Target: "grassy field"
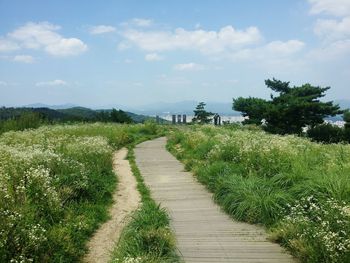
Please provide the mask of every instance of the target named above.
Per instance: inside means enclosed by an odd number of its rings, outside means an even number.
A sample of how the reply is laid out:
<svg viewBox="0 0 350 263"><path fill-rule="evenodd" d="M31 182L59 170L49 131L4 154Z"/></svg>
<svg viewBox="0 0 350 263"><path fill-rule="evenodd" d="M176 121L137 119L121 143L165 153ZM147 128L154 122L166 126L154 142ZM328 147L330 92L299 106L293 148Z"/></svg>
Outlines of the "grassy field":
<svg viewBox="0 0 350 263"><path fill-rule="evenodd" d="M85 252L85 246L86 242L99 224L108 218L107 209L112 202L111 195L115 188L117 183L112 170L112 152L116 149L134 142L157 136L163 131L153 123L143 125L87 124L70 125L44 126L35 130L28 130L21 132L8 132L0 135L0 262L77 262ZM166 218L166 214L161 211L159 217ZM152 211L159 209L154 206Z"/></svg>
<svg viewBox="0 0 350 263"><path fill-rule="evenodd" d="M234 126L216 128L211 126L192 126L172 132L169 136L168 148L185 163L187 169L193 171L200 182L206 185L208 189L214 193L215 201L221 205L226 212L236 219L252 223L264 224L270 231L271 239L281 243L303 262L350 262L350 146L339 144L324 145L313 143L305 139L292 136L280 136L267 134L255 128L245 128Z"/></svg>

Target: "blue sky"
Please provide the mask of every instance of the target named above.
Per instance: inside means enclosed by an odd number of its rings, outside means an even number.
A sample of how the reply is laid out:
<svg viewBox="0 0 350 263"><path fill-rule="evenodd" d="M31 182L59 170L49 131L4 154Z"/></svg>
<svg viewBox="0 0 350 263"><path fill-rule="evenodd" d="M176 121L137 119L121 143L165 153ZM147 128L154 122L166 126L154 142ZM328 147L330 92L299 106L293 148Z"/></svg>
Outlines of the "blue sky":
<svg viewBox="0 0 350 263"><path fill-rule="evenodd" d="M297 85L308 82L315 85L332 87L328 94L327 99L350 99L349 85L350 81L350 0L270 0L230 1L226 0L157 1L38 1L0 0L0 105L22 105L39 102L50 104L72 103L87 106L118 105L137 106L161 101L168 102L195 100L230 102L233 97L242 96L268 97L269 92L264 85L265 79L274 77Z"/></svg>

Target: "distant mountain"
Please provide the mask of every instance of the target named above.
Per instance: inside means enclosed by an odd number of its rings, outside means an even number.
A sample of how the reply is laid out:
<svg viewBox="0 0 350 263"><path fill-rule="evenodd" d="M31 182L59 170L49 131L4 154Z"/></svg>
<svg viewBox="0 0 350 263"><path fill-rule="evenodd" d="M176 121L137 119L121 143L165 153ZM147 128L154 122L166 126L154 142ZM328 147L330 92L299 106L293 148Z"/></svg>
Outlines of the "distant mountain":
<svg viewBox="0 0 350 263"><path fill-rule="evenodd" d="M70 103L69 103L58 105L49 105L41 103L36 103L32 104L25 105L22 107L31 108L43 108L56 109L54 110L61 109L66 109L76 107L78 106Z"/></svg>
<svg viewBox="0 0 350 263"><path fill-rule="evenodd" d="M335 103L339 104L340 108L343 109L350 109L350 100L334 100Z"/></svg>
<svg viewBox="0 0 350 263"><path fill-rule="evenodd" d="M109 112L113 109L99 110L94 110L89 108L81 107L76 107L60 109L52 109L57 106L52 106L38 103L30 105L33 107L0 107L0 120L5 120L18 117L27 112L34 112L39 113L46 119L52 121L98 121L102 119L100 115L101 111ZM149 119L156 119L149 116L125 111L128 116L136 123L142 123ZM40 106L48 106L46 107L38 107ZM69 103L64 105L70 105ZM60 107L64 107L61 104Z"/></svg>
<svg viewBox="0 0 350 263"><path fill-rule="evenodd" d="M98 119L98 113L102 111L110 112L113 109L106 109L100 110L102 109L97 110L93 110L89 108L81 107L74 107L70 108L57 110L58 111L65 114L79 118L87 120L93 120ZM133 121L137 123L141 123L148 119L154 119L152 117L133 113L131 112L127 112L126 110L126 113Z"/></svg>
<svg viewBox="0 0 350 263"><path fill-rule="evenodd" d="M339 104L339 105L342 110L349 109L350 109L350 100L334 100L334 103ZM341 114L342 115L338 115L331 117L324 118L327 120L332 121L336 122L334 121L343 121L343 115Z"/></svg>
<svg viewBox="0 0 350 263"><path fill-rule="evenodd" d="M20 116L24 113L31 112L39 113L39 114L47 119L52 121L55 120L67 120L72 119L72 117L68 115L55 110L44 107L31 108L27 107L15 107L17 108L11 107L7 108L5 107L1 107L0 110L0 120L5 120L13 118L16 118Z"/></svg>
<svg viewBox="0 0 350 263"><path fill-rule="evenodd" d="M57 111L68 115L83 119L89 119L89 120L98 118L97 117L97 111L88 108L82 107L70 107L72 108L57 109Z"/></svg>
<svg viewBox="0 0 350 263"><path fill-rule="evenodd" d="M195 108L199 102L197 101L181 101L179 102L171 103L161 102L155 103L133 108L132 111L136 113L150 115L157 115L180 114L185 114L192 115ZM234 115L238 116L241 114L232 110L232 103L208 102L206 104L206 110L211 112L218 113L221 115Z"/></svg>

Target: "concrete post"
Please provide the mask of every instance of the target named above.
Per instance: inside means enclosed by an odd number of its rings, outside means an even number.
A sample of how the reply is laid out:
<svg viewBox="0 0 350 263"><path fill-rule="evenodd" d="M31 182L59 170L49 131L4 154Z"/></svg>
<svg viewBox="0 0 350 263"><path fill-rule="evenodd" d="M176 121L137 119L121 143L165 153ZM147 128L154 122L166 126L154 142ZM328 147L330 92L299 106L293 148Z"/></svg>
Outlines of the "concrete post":
<svg viewBox="0 0 350 263"><path fill-rule="evenodd" d="M159 124L160 123L160 119L158 115L156 115L156 123Z"/></svg>
<svg viewBox="0 0 350 263"><path fill-rule="evenodd" d="M172 115L172 124L176 124L176 115Z"/></svg>
<svg viewBox="0 0 350 263"><path fill-rule="evenodd" d="M216 113L214 116L214 125L216 126L218 123L218 116Z"/></svg>
<svg viewBox="0 0 350 263"><path fill-rule="evenodd" d="M183 117L182 121L185 125L187 122L187 118L186 114L183 114Z"/></svg>
<svg viewBox="0 0 350 263"><path fill-rule="evenodd" d="M177 123L180 124L181 124L181 115L179 115L181 114L177 115Z"/></svg>

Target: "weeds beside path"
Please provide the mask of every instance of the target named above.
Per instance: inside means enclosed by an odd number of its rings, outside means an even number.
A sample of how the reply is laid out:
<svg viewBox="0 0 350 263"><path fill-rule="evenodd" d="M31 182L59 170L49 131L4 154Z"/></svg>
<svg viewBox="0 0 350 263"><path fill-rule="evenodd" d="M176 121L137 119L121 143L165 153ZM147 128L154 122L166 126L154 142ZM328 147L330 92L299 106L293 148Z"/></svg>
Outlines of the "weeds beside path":
<svg viewBox="0 0 350 263"><path fill-rule="evenodd" d="M85 262L94 263L106 263L110 258L110 254L116 241L118 240L124 227L130 218L130 215L138 208L140 201L140 195L137 189L137 183L135 178L132 173L130 166L129 161L125 159L127 155L127 148L122 148L122 149L114 153L113 160L113 169L118 179L118 189L114 192L113 197L114 205L110 208L109 213L111 218L101 226L88 243L89 252L84 259Z"/></svg>

